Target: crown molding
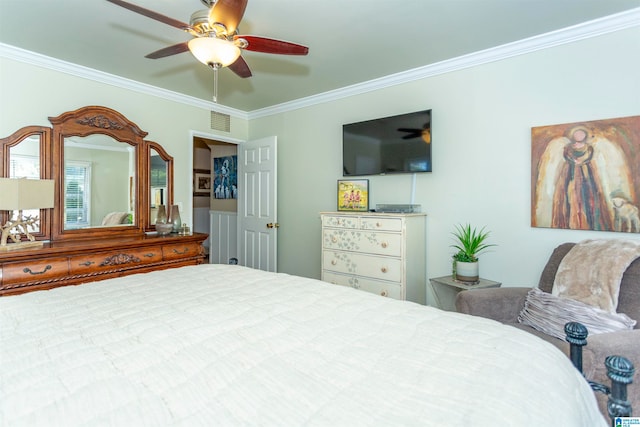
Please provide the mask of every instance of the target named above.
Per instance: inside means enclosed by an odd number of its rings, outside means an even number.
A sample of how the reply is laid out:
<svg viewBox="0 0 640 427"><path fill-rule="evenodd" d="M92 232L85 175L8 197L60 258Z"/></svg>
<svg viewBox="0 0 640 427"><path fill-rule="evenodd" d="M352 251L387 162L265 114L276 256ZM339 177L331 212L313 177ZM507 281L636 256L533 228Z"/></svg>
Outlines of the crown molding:
<svg viewBox="0 0 640 427"><path fill-rule="evenodd" d="M640 26L640 7L623 12L517 41L439 62L356 84L338 89L249 112L249 120L289 111L336 100L422 79L468 68L517 56L622 30L634 27Z"/></svg>
<svg viewBox="0 0 640 427"><path fill-rule="evenodd" d="M156 97L175 102L195 107L227 114L236 117L247 120L248 116L247 112L186 95L108 73L87 67L54 58L6 44L0 42L0 57L9 59L68 74L78 77Z"/></svg>
<svg viewBox="0 0 640 427"><path fill-rule="evenodd" d="M509 58L630 28L640 26L640 7L623 12L499 46L413 69L299 99L247 112L157 87L22 49L6 44L0 43L0 57L6 58L57 71L94 81L207 110L221 112L240 119L249 120L268 116L333 101L414 81Z"/></svg>

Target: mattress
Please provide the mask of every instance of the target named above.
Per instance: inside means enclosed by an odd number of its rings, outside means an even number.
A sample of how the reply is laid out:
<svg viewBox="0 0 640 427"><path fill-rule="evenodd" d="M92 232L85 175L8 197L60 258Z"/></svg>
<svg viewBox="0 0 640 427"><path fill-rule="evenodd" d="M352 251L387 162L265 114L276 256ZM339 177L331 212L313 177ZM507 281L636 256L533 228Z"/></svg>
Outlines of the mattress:
<svg viewBox="0 0 640 427"><path fill-rule="evenodd" d="M493 321L391 299L311 279L227 265L191 266L0 298L0 426L415 426L457 425L480 426L606 426L587 383L561 352L534 336Z"/></svg>

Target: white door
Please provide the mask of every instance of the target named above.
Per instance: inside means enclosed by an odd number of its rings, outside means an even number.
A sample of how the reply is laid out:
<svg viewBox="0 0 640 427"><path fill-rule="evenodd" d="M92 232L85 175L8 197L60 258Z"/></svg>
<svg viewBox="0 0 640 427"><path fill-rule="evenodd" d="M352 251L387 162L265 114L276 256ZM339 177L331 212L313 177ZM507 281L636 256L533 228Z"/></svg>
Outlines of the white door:
<svg viewBox="0 0 640 427"><path fill-rule="evenodd" d="M239 264L252 268L275 272L277 267L276 245L278 228L276 207L277 203L276 186L276 154L277 138L273 136L240 144L238 148L238 237Z"/></svg>

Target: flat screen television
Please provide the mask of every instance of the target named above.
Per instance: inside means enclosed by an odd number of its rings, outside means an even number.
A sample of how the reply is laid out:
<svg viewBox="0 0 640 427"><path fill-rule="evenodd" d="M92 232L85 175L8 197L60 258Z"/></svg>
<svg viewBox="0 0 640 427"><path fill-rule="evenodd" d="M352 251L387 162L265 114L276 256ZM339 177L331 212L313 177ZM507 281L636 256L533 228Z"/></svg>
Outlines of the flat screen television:
<svg viewBox="0 0 640 427"><path fill-rule="evenodd" d="M431 109L410 113L343 125L343 176L354 176L386 174L428 172L432 172L431 139Z"/></svg>

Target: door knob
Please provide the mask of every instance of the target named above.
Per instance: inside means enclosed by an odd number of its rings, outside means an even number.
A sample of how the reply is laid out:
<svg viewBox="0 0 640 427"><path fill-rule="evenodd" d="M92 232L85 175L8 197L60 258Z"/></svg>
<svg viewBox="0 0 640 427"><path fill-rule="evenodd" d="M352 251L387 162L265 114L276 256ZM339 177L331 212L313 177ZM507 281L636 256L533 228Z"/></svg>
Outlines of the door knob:
<svg viewBox="0 0 640 427"><path fill-rule="evenodd" d="M268 223L267 226L267 228L271 229L274 228L279 228L280 225L277 223Z"/></svg>

